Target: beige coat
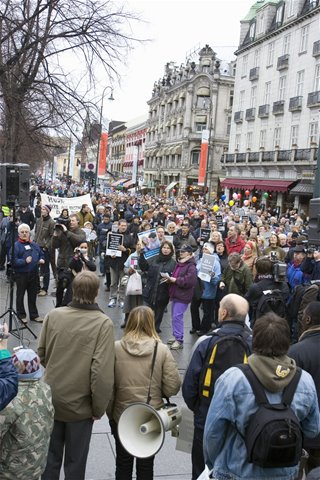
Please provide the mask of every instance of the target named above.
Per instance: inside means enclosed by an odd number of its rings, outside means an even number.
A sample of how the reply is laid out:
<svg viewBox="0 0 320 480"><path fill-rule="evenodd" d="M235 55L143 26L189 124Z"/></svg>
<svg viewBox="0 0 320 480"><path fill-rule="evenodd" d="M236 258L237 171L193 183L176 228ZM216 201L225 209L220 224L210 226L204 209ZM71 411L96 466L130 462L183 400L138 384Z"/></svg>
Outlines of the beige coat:
<svg viewBox="0 0 320 480"><path fill-rule="evenodd" d="M113 403L108 409L108 414L110 418L118 422L120 416L124 409L131 404L137 402L146 402L147 400L151 370L152 358L154 350L155 342L152 338L145 336L138 341L134 341L127 337L115 343L115 387ZM160 342L159 343L152 377L151 388L151 398L150 405L156 408L163 406L163 396L169 397L178 393L181 383L180 377L175 360L172 355L167 346Z"/></svg>
<svg viewBox="0 0 320 480"><path fill-rule="evenodd" d="M105 412L112 395L114 379L114 334L112 321L95 305L81 305L74 302L69 306L51 310L45 317L39 341L38 352L42 365L46 368L45 379L52 389L52 397L55 410L55 420L67 422L79 421L93 417L101 417Z"/></svg>

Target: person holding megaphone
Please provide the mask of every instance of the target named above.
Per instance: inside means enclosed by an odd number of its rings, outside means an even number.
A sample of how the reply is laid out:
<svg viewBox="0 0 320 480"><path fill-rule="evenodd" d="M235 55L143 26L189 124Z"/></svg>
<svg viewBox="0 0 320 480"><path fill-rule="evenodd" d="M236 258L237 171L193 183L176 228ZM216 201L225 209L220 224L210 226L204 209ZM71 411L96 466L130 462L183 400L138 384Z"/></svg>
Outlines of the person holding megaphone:
<svg viewBox="0 0 320 480"><path fill-rule="evenodd" d="M136 480L152 480L155 454L161 447L164 438L159 439L163 432L162 421L158 420L157 410L164 406L163 397L167 398L177 394L180 388L181 381L175 360L167 346L162 343L155 329L155 322L154 313L150 307L140 306L135 308L130 312L122 340L115 342L115 379L113 399L108 406L107 413L116 445L116 480L132 480L134 459L136 456ZM120 429L121 416L127 412L127 416ZM130 444L135 445L134 455L130 453ZM137 420L141 414L141 420ZM131 418L131 409L133 413Z"/></svg>

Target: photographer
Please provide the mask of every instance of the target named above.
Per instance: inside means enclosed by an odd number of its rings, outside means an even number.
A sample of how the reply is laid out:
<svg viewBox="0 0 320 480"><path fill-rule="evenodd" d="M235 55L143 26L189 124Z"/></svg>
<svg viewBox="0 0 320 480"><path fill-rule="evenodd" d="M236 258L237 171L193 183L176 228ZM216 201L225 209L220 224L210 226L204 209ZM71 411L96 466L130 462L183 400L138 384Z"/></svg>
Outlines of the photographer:
<svg viewBox="0 0 320 480"><path fill-rule="evenodd" d="M67 288L67 282L71 281L71 279L68 275L68 267L74 253L74 249L86 240L85 232L79 227L79 218L75 213L70 216L70 224L68 228L65 224L61 223L56 224L51 244L52 249L58 249L59 251L57 261L58 277L57 281L56 302L56 307L62 306L62 301L65 288Z"/></svg>
<svg viewBox="0 0 320 480"><path fill-rule="evenodd" d="M94 272L96 271L96 265L93 258L89 256L88 242L84 241L79 246L74 249L74 254L69 264L70 276L70 280L68 283L62 302L62 306L65 306L72 301L72 286L73 280L76 275L82 271L87 270Z"/></svg>
<svg viewBox="0 0 320 480"><path fill-rule="evenodd" d="M259 312L256 311L261 298L264 294L263 292L278 290L282 294L284 306L285 305L289 296L289 290L285 277L281 282L279 278L275 279L274 273L275 263L271 261L268 257L259 257L256 262L255 265L257 273L256 278L256 282L250 286L245 296L250 305L250 314L251 326L253 326L257 318L259 318Z"/></svg>
<svg viewBox="0 0 320 480"><path fill-rule="evenodd" d="M320 280L320 247L317 247L317 249L309 248L308 247L306 257L301 266L301 268L302 272L306 275L310 275L310 281L313 281Z"/></svg>

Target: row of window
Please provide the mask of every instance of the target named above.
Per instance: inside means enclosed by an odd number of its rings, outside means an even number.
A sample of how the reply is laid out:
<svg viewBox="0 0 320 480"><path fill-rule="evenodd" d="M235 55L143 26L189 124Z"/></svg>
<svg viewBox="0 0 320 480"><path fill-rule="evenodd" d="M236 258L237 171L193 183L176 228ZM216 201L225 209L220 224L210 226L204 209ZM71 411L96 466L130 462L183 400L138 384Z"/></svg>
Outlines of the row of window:
<svg viewBox="0 0 320 480"><path fill-rule="evenodd" d="M248 132L244 135L238 134L235 135L235 148L239 151L243 150L244 148L251 149L253 148L254 132ZM316 143L318 140L318 122L310 122L308 132L309 144ZM290 145L298 145L299 137L299 124L291 125L290 140ZM282 139L282 127L276 127L273 131L273 147L280 147ZM266 148L268 139L267 137L268 133L267 129L261 129L259 136L259 148Z"/></svg>
<svg viewBox="0 0 320 480"><path fill-rule="evenodd" d="M300 36L298 53L304 53L308 51L309 36L310 28L310 24L303 26L300 30ZM282 43L282 55L290 54L291 48L291 44L293 44L294 52L296 52L297 45L292 40L292 33L289 33L283 36ZM275 48L275 40L274 40L265 45L267 49L266 67L272 66L274 62ZM261 66L261 55L263 47L258 47L253 53L253 67L257 67ZM248 74L249 62L249 54L245 54L242 58L241 76L243 77Z"/></svg>
<svg viewBox="0 0 320 480"><path fill-rule="evenodd" d="M153 119L157 117L158 116L162 116L167 115L173 113L179 108L179 109L183 109L185 105L185 99L182 97L175 100L170 103L165 104L167 105L159 105L158 107L154 107L150 112L149 119Z"/></svg>
<svg viewBox="0 0 320 480"><path fill-rule="evenodd" d="M305 70L301 70L296 73L295 84L295 92L294 96L302 96L304 91ZM281 75L278 81L277 96L277 100L285 100L286 96L286 92L288 81L288 75ZM316 63L315 67L313 85L313 91L320 91L320 63ZM273 82L269 81L264 83L264 88L263 99L262 104L270 104L271 88ZM257 99L258 87L255 85L251 87L250 96L250 103L249 101L250 108L254 108L257 104ZM245 100L245 96L246 90L239 91L238 108L241 112L246 104ZM292 81L292 77L289 78L290 82ZM309 71L307 75L310 75Z"/></svg>

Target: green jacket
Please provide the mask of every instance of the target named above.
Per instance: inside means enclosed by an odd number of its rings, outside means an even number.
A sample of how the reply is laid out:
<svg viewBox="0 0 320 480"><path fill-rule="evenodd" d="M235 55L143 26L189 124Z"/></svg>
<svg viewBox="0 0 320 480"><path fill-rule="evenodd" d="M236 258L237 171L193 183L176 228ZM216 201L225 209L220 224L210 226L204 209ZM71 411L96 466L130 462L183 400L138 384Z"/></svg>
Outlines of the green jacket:
<svg viewBox="0 0 320 480"><path fill-rule="evenodd" d="M225 283L228 289L228 293L232 293L237 294L241 296L244 296L253 282L252 273L249 267L243 262L239 269L233 271L229 265L228 265L222 274L221 281Z"/></svg>
<svg viewBox="0 0 320 480"><path fill-rule="evenodd" d="M45 317L39 340L38 352L42 365L46 368L45 379L51 387L56 420L67 422L79 421L94 417L100 418L105 412L113 391L114 375L114 333L112 321L100 310L97 304L91 305L84 305L73 302L67 306L50 311Z"/></svg>
<svg viewBox="0 0 320 480"><path fill-rule="evenodd" d="M54 409L52 403L50 386L40 380L25 380L19 382L18 393L11 403L0 413L0 476L1 480L38 480L45 469L50 437L53 426Z"/></svg>

